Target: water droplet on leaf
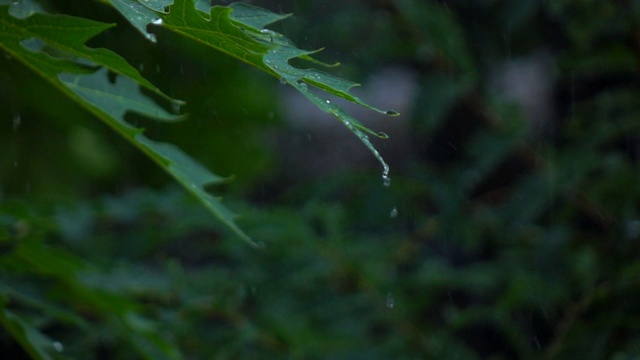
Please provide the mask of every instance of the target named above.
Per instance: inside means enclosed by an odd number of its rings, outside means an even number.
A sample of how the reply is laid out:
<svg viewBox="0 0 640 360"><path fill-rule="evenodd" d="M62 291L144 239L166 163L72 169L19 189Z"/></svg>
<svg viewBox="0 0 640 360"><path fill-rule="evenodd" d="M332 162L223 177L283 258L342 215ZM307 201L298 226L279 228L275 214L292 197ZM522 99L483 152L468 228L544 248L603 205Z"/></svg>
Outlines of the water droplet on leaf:
<svg viewBox="0 0 640 360"><path fill-rule="evenodd" d="M155 25L161 25L163 24L163 20L160 18L158 18L154 20L151 22Z"/></svg>
<svg viewBox="0 0 640 360"><path fill-rule="evenodd" d="M383 139L387 139L389 138L388 134L387 134L384 132L378 132L377 135L378 137Z"/></svg>
<svg viewBox="0 0 640 360"><path fill-rule="evenodd" d="M279 80L281 84L287 84L287 80L283 77L280 77Z"/></svg>
<svg viewBox="0 0 640 360"><path fill-rule="evenodd" d="M385 111L385 114L392 116L396 116L400 115L400 113L394 110L390 109L390 110Z"/></svg>

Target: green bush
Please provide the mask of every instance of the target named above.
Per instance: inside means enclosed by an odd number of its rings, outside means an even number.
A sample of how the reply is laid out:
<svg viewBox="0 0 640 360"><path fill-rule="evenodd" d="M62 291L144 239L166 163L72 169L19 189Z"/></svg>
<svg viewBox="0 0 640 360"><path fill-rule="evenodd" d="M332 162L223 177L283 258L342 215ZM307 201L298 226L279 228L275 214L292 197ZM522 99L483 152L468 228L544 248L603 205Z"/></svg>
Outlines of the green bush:
<svg viewBox="0 0 640 360"><path fill-rule="evenodd" d="M281 2L262 5L294 12L295 16L264 31L265 17L239 16L237 9L266 17L270 13L240 5L214 8L256 48L255 71L219 53L180 30L173 16L131 3L152 18L129 26L124 2L40 3L48 13L19 20L14 17L37 3L26 1L3 8L0 47L11 57L0 57L0 102L3 113L0 214L0 347L13 358L297 358L630 359L640 357L638 255L640 237L638 51L636 36L640 8L632 2L559 1L526 3L501 1L475 2L398 0L373 2ZM268 66L266 51L291 49L281 31L309 49L330 39L326 57L344 57L351 64L327 71L362 79L384 67L403 67L415 81L410 110L380 130L406 128L406 146L394 154L394 136L377 146L391 164L392 186L382 186L379 167L338 170L303 177L269 144L275 131L292 144L316 135L288 131L281 120L277 93L285 87L264 74L276 75L321 108L350 123L353 118L304 88L303 83L359 103L341 80L322 85L284 61L284 74ZM72 82L59 74L52 82L18 56L32 56L36 48L88 77L100 75L103 83L118 86L121 75L106 74L48 43L33 42L33 35L18 35L6 25L42 19L82 22L81 17L118 25L88 42L90 48L107 48L125 58L145 78L133 76L154 113L172 121L185 111L191 118L182 124L163 124L129 113L110 118L62 86ZM171 168L193 162L182 158L172 166L148 153L138 135L118 130L118 124L134 124L152 138L168 139L195 158L220 173L235 173L238 180L215 188L241 217L237 222L217 200L204 192L206 180L193 192ZM227 231L230 226L266 246L256 250ZM178 179L174 185L122 138ZM304 160L321 158L316 148L286 156ZM95 116L117 131L113 134L90 121ZM186 99L177 115L171 108L172 98ZM360 125L351 128L364 142L368 130ZM202 201L223 215L216 222ZM163 19L162 27L145 26L157 16ZM49 14L57 12L74 15L73 20ZM335 155L344 148L335 140Z"/></svg>

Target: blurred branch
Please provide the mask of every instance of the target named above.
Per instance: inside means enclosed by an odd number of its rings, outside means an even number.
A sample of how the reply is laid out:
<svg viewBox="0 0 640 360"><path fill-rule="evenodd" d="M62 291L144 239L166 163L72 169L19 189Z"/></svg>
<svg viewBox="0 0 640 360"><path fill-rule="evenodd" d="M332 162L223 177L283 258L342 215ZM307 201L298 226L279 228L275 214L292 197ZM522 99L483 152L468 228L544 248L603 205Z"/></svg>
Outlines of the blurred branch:
<svg viewBox="0 0 640 360"><path fill-rule="evenodd" d="M556 328L554 337L544 353L541 359L550 360L556 358L556 357L562 349L564 340L573 326L579 319L589 308L596 299L606 296L611 291L612 287L608 281L594 287L592 287L583 295L581 299L569 306L566 311L563 319Z"/></svg>

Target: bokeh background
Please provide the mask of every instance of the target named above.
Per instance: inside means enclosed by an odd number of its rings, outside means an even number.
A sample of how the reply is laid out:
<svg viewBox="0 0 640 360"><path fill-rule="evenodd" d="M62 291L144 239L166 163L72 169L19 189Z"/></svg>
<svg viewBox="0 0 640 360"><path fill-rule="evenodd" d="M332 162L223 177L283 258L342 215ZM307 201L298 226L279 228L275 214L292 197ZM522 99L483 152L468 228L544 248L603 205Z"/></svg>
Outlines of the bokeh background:
<svg viewBox="0 0 640 360"><path fill-rule="evenodd" d="M94 2L59 1L42 3L51 10L120 25L89 43L117 51L168 94L187 101L188 121L169 125L131 117L153 139L173 142L218 175L235 176L231 183L211 190L240 215L239 225L267 247L257 251L233 236L159 169L118 136L10 58L0 56L0 301L4 312L46 335L32 340L50 347L52 358L113 359L158 358L219 359L267 358L342 359L637 359L640 355L640 19L640 2L584 0L522 1L480 0L245 1L292 17L271 27L306 49L326 48L317 57L343 65L326 71L364 84L353 91L376 107L398 109L403 115L392 119L346 105L364 124L391 137L375 143L391 166L391 186L383 186L380 166L354 135L276 80L232 59L158 28L158 45L149 43L110 8ZM6 329L0 329L0 354L16 360L27 356Z"/></svg>

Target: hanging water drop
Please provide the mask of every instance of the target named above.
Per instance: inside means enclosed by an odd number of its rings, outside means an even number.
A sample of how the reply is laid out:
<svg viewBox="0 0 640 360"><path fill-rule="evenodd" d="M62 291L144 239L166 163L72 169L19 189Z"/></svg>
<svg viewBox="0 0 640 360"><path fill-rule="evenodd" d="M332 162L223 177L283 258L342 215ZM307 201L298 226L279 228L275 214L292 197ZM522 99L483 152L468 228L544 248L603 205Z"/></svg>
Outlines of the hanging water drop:
<svg viewBox="0 0 640 360"><path fill-rule="evenodd" d="M174 114L180 114L180 105L179 103L174 101L174 102L171 103L172 110Z"/></svg>
<svg viewBox="0 0 640 360"><path fill-rule="evenodd" d="M386 307L390 309L393 309L395 304L395 300L392 294L391 293L387 293L386 300Z"/></svg>
<svg viewBox="0 0 640 360"><path fill-rule="evenodd" d="M392 116L396 116L400 115L400 113L392 109L385 111L385 114L388 115Z"/></svg>
<svg viewBox="0 0 640 360"><path fill-rule="evenodd" d="M160 18L158 18L154 20L151 22L155 25L161 25L163 24L163 20Z"/></svg>
<svg viewBox="0 0 640 360"><path fill-rule="evenodd" d="M390 214L390 218L396 218L398 215L398 211L396 207L394 206L391 211Z"/></svg>
<svg viewBox="0 0 640 360"><path fill-rule="evenodd" d="M391 183L391 180L389 176L389 166L385 163L383 163L383 172L382 174L383 184L385 187L389 187Z"/></svg>

